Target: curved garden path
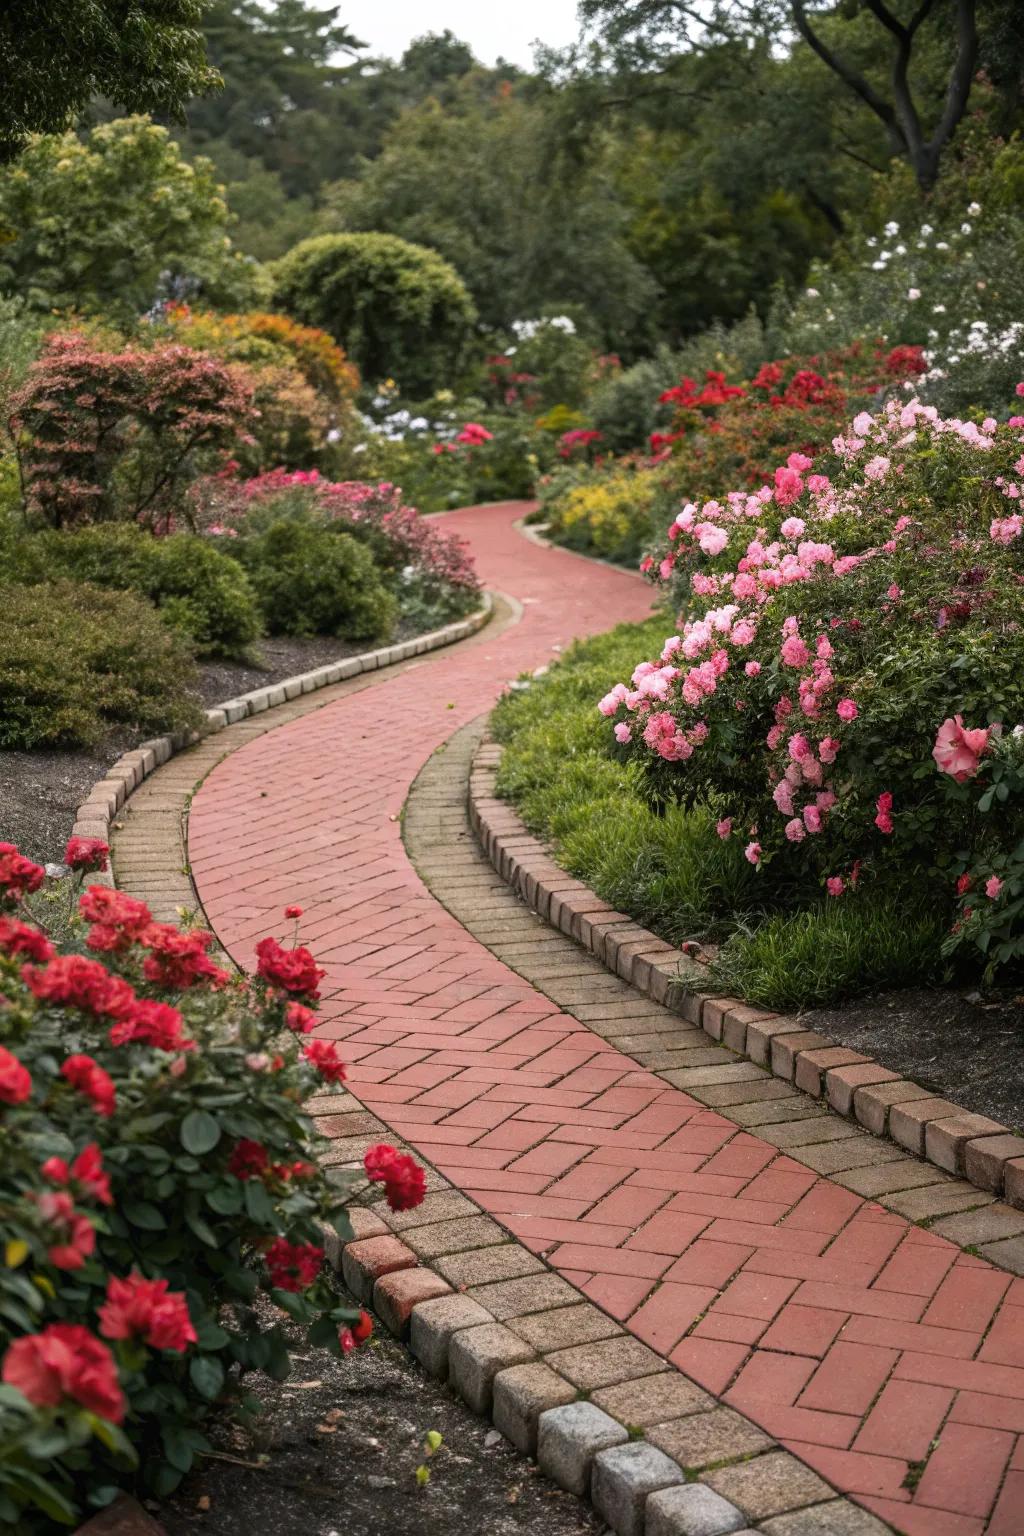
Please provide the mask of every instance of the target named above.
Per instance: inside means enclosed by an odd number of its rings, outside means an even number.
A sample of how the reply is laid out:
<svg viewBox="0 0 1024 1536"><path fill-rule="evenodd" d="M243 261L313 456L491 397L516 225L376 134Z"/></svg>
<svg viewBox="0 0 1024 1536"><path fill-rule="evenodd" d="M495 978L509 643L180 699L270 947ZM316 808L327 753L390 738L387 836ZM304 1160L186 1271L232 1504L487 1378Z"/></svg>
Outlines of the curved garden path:
<svg viewBox="0 0 1024 1536"><path fill-rule="evenodd" d="M488 950L424 887L403 846L400 817L410 785L432 752L489 707L508 679L543 664L569 639L648 614L650 593L635 577L531 542L513 527L525 507L507 504L455 512L445 522L470 540L483 581L522 604L519 621L391 674L249 740L215 766L194 796L188 825L191 870L208 919L239 965L251 968L257 938L283 927L279 914L286 901L304 906L302 934L326 969L321 1034L344 1042L352 1093L475 1202L647 1345L765 1429L829 1482L908 1536L1011 1536L1024 1530L1024 1282L842 1186L792 1155L683 1093L609 1042L600 1006L565 1012ZM649 1018L654 1004L610 1004Z"/></svg>

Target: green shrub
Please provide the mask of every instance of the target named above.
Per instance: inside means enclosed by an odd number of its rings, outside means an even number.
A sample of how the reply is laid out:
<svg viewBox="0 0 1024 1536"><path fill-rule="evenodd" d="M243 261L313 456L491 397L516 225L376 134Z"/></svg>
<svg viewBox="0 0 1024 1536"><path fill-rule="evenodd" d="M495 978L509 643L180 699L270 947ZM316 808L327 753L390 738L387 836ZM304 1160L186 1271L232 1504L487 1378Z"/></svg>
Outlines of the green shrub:
<svg viewBox="0 0 1024 1536"><path fill-rule="evenodd" d="M262 607L267 626L273 634L304 635L332 635L351 640L381 641L393 632L397 603L384 584L370 551L349 534L295 520L277 522L256 538L239 540L238 553L246 567Z"/></svg>
<svg viewBox="0 0 1024 1536"><path fill-rule="evenodd" d="M477 313L459 273L434 251L385 234L361 233L325 235L304 240L273 266L277 298L282 307L301 322L327 330L343 347L369 383L397 376L405 394L416 398L449 381L460 365Z"/></svg>
<svg viewBox="0 0 1024 1536"><path fill-rule="evenodd" d="M90 585L56 582L31 586L8 586L3 593L4 622L0 626L0 747L18 749L89 746L99 742L111 727L122 725L148 733L186 729L199 724L198 706L188 691L195 679L190 647L163 624L151 604L129 592L109 592Z"/></svg>
<svg viewBox="0 0 1024 1536"><path fill-rule="evenodd" d="M261 631L260 609L249 581L239 563L203 539L184 533L158 539L135 525L107 524L81 528L72 532L48 531L21 539L11 553L10 579L31 584L59 577L103 587L136 591L155 604L163 621L192 640L199 654L235 656L241 654Z"/></svg>

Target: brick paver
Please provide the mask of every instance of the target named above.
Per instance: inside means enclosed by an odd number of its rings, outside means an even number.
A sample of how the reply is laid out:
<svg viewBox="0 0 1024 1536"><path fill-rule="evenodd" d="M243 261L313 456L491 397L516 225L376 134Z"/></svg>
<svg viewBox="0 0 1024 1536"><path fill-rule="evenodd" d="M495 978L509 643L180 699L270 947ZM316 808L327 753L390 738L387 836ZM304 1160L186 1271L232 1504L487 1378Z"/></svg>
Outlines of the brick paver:
<svg viewBox="0 0 1024 1536"><path fill-rule="evenodd" d="M431 752L488 707L505 682L546 662L573 636L646 614L650 596L634 577L526 542L511 525L523 509L504 506L458 512L447 523L470 539L485 582L522 604L522 622L496 636L403 669L249 741L212 770L192 803L188 844L193 876L210 922L240 965L251 966L255 940L276 929L285 900L304 906L303 934L327 969L321 1032L344 1043L354 1095L495 1219L459 1217L459 1235L411 1233L409 1242L456 1286L514 1280L497 1255L495 1221L636 1336L627 1361L622 1342L546 1343L548 1366L586 1392L672 1364L762 1426L814 1472L908 1534L1023 1530L1024 1367L1020 1337L1024 1284L859 1192L901 1189L908 1213L922 1191L885 1175L900 1153L815 1109L781 1112L789 1099L757 1098L759 1073L726 1073L710 1059L672 1074L693 1090L683 1091L607 1037L704 1050L707 1038L593 966L546 942L501 960L426 890L402 846L400 816L411 782ZM519 930L506 927L509 891L488 866L451 861L461 898L496 949ZM719 1490L758 1520L777 1508L765 1457L750 1474L724 1475ZM1013 1244L1016 1236L959 1212L990 1198L951 1182L950 1238ZM466 835L465 812L442 795L418 802L417 817L454 848ZM922 1138L913 1103L889 1111ZM488 1394L490 1355L469 1361ZM520 1335L507 1325L497 1342L516 1355ZM777 1032L774 1047L785 1054L796 1034ZM823 1496L808 1470L806 1503ZM527 981L532 955L547 979Z"/></svg>

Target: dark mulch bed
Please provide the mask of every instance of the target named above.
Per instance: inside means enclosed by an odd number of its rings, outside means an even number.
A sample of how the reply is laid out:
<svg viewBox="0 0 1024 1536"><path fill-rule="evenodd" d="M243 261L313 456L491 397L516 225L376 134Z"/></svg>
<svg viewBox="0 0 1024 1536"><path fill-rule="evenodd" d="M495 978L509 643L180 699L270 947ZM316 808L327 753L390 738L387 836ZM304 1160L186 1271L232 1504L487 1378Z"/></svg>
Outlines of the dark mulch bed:
<svg viewBox="0 0 1024 1536"><path fill-rule="evenodd" d="M424 1373L406 1350L385 1336L341 1361L326 1352L298 1347L292 1379L280 1385L260 1376L246 1382L262 1401L264 1414L252 1436L226 1428L213 1437L222 1460L204 1458L174 1496L154 1511L170 1536L280 1536L293 1532L308 1536L432 1536L442 1533L484 1533L488 1536L598 1536L606 1529L581 1502L549 1483L492 1428ZM430 1483L418 1487L415 1469L425 1462L422 1445L429 1431L441 1433L444 1445L429 1459Z"/></svg>
<svg viewBox="0 0 1024 1536"><path fill-rule="evenodd" d="M970 1111L983 1114L1024 1133L1024 997L1005 994L988 997L972 992L911 989L858 1000L838 1007L813 1010L800 1016L806 1026L870 1057Z"/></svg>
<svg viewBox="0 0 1024 1536"><path fill-rule="evenodd" d="M142 737L123 731L113 733L97 748L79 751L46 750L27 752L0 751L0 841L13 842L28 856L42 863L59 861L80 804L113 762ZM259 641L258 664L217 660L200 663L197 694L204 708L212 707L230 698L369 649L365 642L349 643L327 637L296 639L281 637ZM394 638L396 642L413 637L420 630L401 624Z"/></svg>

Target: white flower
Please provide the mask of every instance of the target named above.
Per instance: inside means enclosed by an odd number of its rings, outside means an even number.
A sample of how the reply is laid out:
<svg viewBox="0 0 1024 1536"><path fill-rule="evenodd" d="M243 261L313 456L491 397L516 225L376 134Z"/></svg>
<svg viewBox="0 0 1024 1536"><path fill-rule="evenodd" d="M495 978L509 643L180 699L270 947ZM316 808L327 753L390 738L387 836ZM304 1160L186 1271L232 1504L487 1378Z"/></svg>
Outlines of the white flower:
<svg viewBox="0 0 1024 1536"><path fill-rule="evenodd" d="M886 236L893 237L899 233L899 224L894 221L890 221L884 228L884 232Z"/></svg>
<svg viewBox="0 0 1024 1536"><path fill-rule="evenodd" d="M812 287L806 288L806 296L809 298L818 298L820 294L818 289Z"/></svg>
<svg viewBox="0 0 1024 1536"><path fill-rule="evenodd" d="M913 287L908 290L907 297L909 301L917 301L921 296L921 291L918 289Z"/></svg>
<svg viewBox="0 0 1024 1536"><path fill-rule="evenodd" d="M942 303L937 305L933 306L932 314L944 314L946 311L946 306Z"/></svg>
<svg viewBox="0 0 1024 1536"><path fill-rule="evenodd" d="M971 233L972 229L972 225L968 222L964 222L961 226L961 233L966 235Z"/></svg>
<svg viewBox="0 0 1024 1536"><path fill-rule="evenodd" d="M949 249L949 243L944 241L940 241L936 243L936 250L940 250L944 251Z"/></svg>
<svg viewBox="0 0 1024 1536"><path fill-rule="evenodd" d="M907 253L907 248L901 244L896 246L895 250L896 254L902 256Z"/></svg>
<svg viewBox="0 0 1024 1536"><path fill-rule="evenodd" d="M924 238L929 237L933 232L933 227L926 223L921 226L920 235Z"/></svg>
<svg viewBox="0 0 1024 1536"><path fill-rule="evenodd" d="M980 204L973 200L968 206L967 211L968 215L972 217L976 217L980 215L982 211Z"/></svg>
<svg viewBox="0 0 1024 1536"><path fill-rule="evenodd" d="M884 260L876 260L871 264L872 270L879 271L884 270L887 264Z"/></svg>

